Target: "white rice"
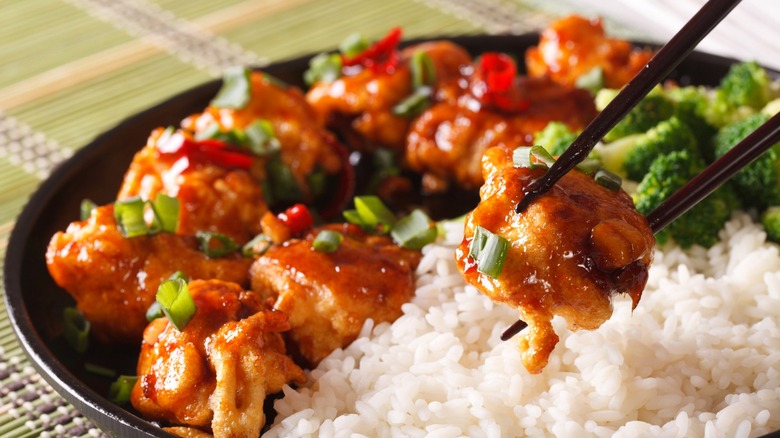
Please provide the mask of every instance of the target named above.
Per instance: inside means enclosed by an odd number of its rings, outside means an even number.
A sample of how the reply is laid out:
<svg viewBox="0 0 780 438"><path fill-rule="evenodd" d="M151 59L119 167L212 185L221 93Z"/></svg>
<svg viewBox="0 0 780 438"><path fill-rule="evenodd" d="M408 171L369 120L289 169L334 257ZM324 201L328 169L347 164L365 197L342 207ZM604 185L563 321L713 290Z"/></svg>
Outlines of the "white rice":
<svg viewBox="0 0 780 438"><path fill-rule="evenodd" d="M569 332L560 318L553 323L561 339L542 375L529 375L521 364L515 341L501 342L498 335L515 320L516 312L494 303L463 282L454 264L453 249L462 236L462 225L449 225L446 240L426 247L418 271L417 296L403 308L405 314L392 324L366 323L360 338L344 350L337 350L312 371L308 386L294 390L286 386L283 397L274 404L279 414L267 436L380 437L506 437L510 436L603 437L744 437L760 435L780 428L780 258L777 245L765 242L765 232L744 213L737 213L721 233L721 242L709 250L697 249L686 251L670 245L658 250L643 297L632 314L628 298L616 298L614 316L596 331Z"/></svg>

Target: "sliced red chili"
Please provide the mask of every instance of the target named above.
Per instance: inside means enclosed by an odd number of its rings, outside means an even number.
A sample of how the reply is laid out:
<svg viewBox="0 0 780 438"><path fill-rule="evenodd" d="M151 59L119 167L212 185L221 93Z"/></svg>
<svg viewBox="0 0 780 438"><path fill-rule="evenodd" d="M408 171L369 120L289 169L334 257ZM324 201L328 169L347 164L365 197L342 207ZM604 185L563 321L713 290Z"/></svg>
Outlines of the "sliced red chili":
<svg viewBox="0 0 780 438"><path fill-rule="evenodd" d="M228 168L236 168L249 169L253 163L253 158L249 155L237 150L226 143L215 139L193 140L188 138L181 133L177 132L168 137L166 141L160 142L157 146L158 151L165 154L175 154L186 157L191 161L195 161L203 163L209 163Z"/></svg>
<svg viewBox="0 0 780 438"><path fill-rule="evenodd" d="M503 53L489 52L481 55L475 78L475 82L472 86L473 93L482 103L506 111L522 111L528 107L529 102L521 97L515 86L515 78L517 74L517 67L515 61L509 56Z"/></svg>
<svg viewBox="0 0 780 438"><path fill-rule="evenodd" d="M277 216L289 229L291 234L297 234L313 226L313 219L307 207L303 204L295 204Z"/></svg>
<svg viewBox="0 0 780 438"><path fill-rule="evenodd" d="M342 65L346 67L360 65L378 73L390 73L394 72L400 57L397 48L402 36L402 31L400 27L395 27L382 39L376 42L367 49L352 57L347 57L342 54Z"/></svg>

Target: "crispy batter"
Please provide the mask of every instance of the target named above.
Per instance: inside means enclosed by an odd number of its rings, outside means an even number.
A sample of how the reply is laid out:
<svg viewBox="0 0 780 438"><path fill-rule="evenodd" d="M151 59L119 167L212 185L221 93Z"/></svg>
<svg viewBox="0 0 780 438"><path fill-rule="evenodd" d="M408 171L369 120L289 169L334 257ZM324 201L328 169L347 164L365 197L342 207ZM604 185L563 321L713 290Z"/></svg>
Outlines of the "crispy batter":
<svg viewBox="0 0 780 438"><path fill-rule="evenodd" d="M419 252L402 249L386 237L368 235L354 225L327 225L314 230L302 239L295 239L273 247L251 266L252 289L264 297L275 300L274 308L289 314L291 327L289 338L302 357L311 365L315 365L335 349L347 346L357 337L365 321L371 317L375 323L393 321L401 315L401 306L412 297L414 290L413 271L420 258ZM337 251L330 253L319 252L312 249L312 241L321 229L337 230L345 236Z"/></svg>
<svg viewBox="0 0 780 438"><path fill-rule="evenodd" d="M194 238L164 233L130 238L123 237L117 229L112 205L95 208L88 220L71 223L65 232L58 232L52 238L46 252L47 265L52 278L76 300L78 308L93 325L92 333L101 341L138 342L147 323L145 316L147 309L155 300L155 294L160 283L177 271L182 271L191 278L213 278L242 283L246 283L250 261L237 256L217 259L209 259L197 249L197 243Z"/></svg>
<svg viewBox="0 0 780 438"><path fill-rule="evenodd" d="M533 179L542 176L544 169L515 168L512 162L512 148L497 147L487 151L483 164L486 181L480 192L481 203L467 218L464 239L456 251L457 263L466 280L494 300L518 308L521 317L530 327L520 338L523 365L532 373L541 373L558 339L550 323L554 315L561 315L572 329L596 329L612 315L611 298L615 293L628 293L636 307L647 280L647 271L653 256L654 238L645 218L637 212L629 195L622 191L612 191L595 182L592 177L577 171L569 172L549 191L535 201L521 214L515 213L515 208L524 195L523 189ZM510 244L504 267L498 279L479 273L473 260L469 255L469 247L477 225L506 238Z"/></svg>
<svg viewBox="0 0 780 438"><path fill-rule="evenodd" d="M284 344L279 333L289 328L286 316L278 311L264 310L259 297L253 293L245 291L237 284L212 280L190 282L189 289L197 308L195 315L183 331L179 331L165 318L159 318L149 324L145 332L137 369L139 379L131 394L131 401L134 407L149 418L177 425L184 425L211 431L215 437L257 437L265 422L263 406L266 395L280 391L285 383L305 381L303 371L286 356Z"/></svg>
<svg viewBox="0 0 780 438"><path fill-rule="evenodd" d="M611 38L606 36L600 19L588 19L578 16L569 16L554 22L542 32L539 45L526 50L526 62L529 75L537 77L548 76L562 85L573 86L579 77L597 67L601 68L604 76L605 86L609 88L621 88L638 72L643 68L653 55L651 50L633 48L630 42Z"/></svg>

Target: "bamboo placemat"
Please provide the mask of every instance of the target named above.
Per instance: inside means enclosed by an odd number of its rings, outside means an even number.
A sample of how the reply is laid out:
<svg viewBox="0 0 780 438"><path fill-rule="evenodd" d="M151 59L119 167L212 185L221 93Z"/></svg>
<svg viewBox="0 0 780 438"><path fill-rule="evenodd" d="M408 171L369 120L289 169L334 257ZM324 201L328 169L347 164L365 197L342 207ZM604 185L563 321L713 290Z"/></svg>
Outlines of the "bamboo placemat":
<svg viewBox="0 0 780 438"><path fill-rule="evenodd" d="M237 64L264 65L275 61L334 47L350 32L360 32L371 39L381 36L393 25L403 26L406 38L479 33L523 33L541 28L557 16L571 11L562 2L534 0L101 0L5 0L0 3L0 262L5 260L5 247L15 219L30 195L56 165L105 130L133 114L218 75L225 67ZM0 437L66 436L100 436L104 434L53 391L29 364L11 329L4 303L0 300Z"/></svg>

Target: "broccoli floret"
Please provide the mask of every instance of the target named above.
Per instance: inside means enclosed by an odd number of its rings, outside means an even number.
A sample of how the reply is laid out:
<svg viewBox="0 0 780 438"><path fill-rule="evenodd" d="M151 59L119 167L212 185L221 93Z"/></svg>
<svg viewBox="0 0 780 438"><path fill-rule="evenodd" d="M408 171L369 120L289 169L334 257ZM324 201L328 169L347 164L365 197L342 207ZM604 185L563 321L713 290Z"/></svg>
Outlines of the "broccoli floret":
<svg viewBox="0 0 780 438"><path fill-rule="evenodd" d="M678 117L672 117L667 120L662 121L645 133L628 136L617 141L600 147L597 151L599 158L606 169L635 181L640 181L647 172L651 164L656 157L667 154L673 151L686 150L695 155L699 155L696 139L690 129Z"/></svg>
<svg viewBox="0 0 780 438"><path fill-rule="evenodd" d="M743 204L746 208L753 207L761 211L772 205L780 205L780 142L772 147L753 162L738 172L732 179L734 185L742 200ZM717 158L722 156L770 118L768 114L758 113L742 121L731 124L721 129L715 137L715 150Z"/></svg>
<svg viewBox="0 0 780 438"><path fill-rule="evenodd" d="M727 103L733 107L747 106L757 110L767 104L770 99L770 85L771 81L767 71L752 60L751 62L743 62L732 65L728 73L722 78L719 88L723 93Z"/></svg>
<svg viewBox="0 0 780 438"><path fill-rule="evenodd" d="M767 234L767 239L780 244L780 206L771 206L761 215L761 220Z"/></svg>
<svg viewBox="0 0 780 438"><path fill-rule="evenodd" d="M710 247L719 241L719 232L727 220L731 217L731 213L738 205L736 196L730 187L726 185L718 189L673 222L660 233L655 234L660 244L670 237L682 247L687 248L697 244L704 247ZM652 163L648 172L639 184L633 197L638 211L645 215L649 213L704 169L705 163L699 156L686 150L681 150L657 157Z"/></svg>
<svg viewBox="0 0 780 438"><path fill-rule="evenodd" d="M547 124L545 128L535 134L534 139L534 144L543 146L552 156L560 156L571 144L577 138L577 133L573 132L567 125L561 122L554 121Z"/></svg>
<svg viewBox="0 0 780 438"><path fill-rule="evenodd" d="M610 142L627 136L633 134L645 132L660 122L669 118L674 114L674 104L662 94L660 88L656 88L646 96L621 120L604 136L604 141Z"/></svg>
<svg viewBox="0 0 780 438"><path fill-rule="evenodd" d="M676 87L665 89L665 95L675 104L675 109L674 113L682 122L688 126L696 138L696 140L703 157L709 162L714 161L714 150L712 146L712 139L717 131L717 127L708 122L704 114L707 108L709 101L709 91L703 87L687 86L685 87Z"/></svg>

